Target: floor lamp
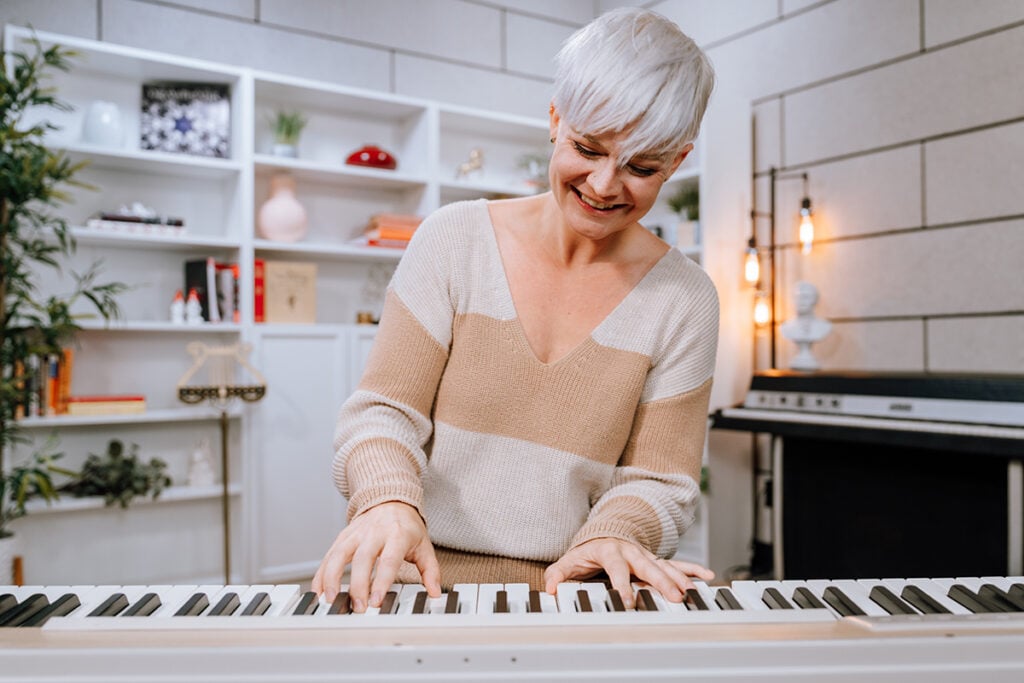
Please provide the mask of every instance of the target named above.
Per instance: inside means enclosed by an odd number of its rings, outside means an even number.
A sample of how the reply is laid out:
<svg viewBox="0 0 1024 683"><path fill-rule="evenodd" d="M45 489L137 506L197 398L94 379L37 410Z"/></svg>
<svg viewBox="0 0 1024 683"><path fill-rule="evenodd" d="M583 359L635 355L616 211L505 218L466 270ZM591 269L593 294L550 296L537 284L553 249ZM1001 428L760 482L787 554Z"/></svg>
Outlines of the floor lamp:
<svg viewBox="0 0 1024 683"><path fill-rule="evenodd" d="M231 563L230 552L230 519L228 433L229 420L228 407L236 399L248 402L257 402L265 396L266 382L262 375L248 363L247 357L251 351L251 345L242 343L224 346L212 347L200 342L191 342L186 349L194 357L194 363L178 382L178 399L187 404L197 404L207 401L220 410L221 465L222 473L223 560L224 565L225 585L230 584ZM234 380L239 366L247 370L257 381L251 384L235 384ZM203 366L207 366L209 382L201 385L189 385L190 381Z"/></svg>

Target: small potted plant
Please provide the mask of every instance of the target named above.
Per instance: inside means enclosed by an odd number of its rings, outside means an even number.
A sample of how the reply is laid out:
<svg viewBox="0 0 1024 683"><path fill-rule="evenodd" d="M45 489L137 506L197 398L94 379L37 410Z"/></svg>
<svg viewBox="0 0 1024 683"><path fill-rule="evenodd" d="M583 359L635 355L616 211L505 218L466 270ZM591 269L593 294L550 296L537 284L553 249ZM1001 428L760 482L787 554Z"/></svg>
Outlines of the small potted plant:
<svg viewBox="0 0 1024 683"><path fill-rule="evenodd" d="M298 141L301 133L308 121L301 112L291 112L280 110L273 116L272 125L274 137L274 144L271 152L276 156L294 158L298 156L297 151Z"/></svg>
<svg viewBox="0 0 1024 683"><path fill-rule="evenodd" d="M159 458L151 458L148 463L139 460L137 444L132 444L126 455L124 444L116 438L109 442L106 453L101 455L89 454L80 472L73 481L61 487L58 491L78 497L103 496L106 506L117 504L122 508L127 508L135 496L158 498L162 491L172 483L165 471L168 464Z"/></svg>
<svg viewBox="0 0 1024 683"><path fill-rule="evenodd" d="M699 194L699 187L696 182L682 183L677 190L667 198L666 202L669 207L678 217L678 222L676 234L676 244L681 247L692 246L700 243L699 212L700 199Z"/></svg>

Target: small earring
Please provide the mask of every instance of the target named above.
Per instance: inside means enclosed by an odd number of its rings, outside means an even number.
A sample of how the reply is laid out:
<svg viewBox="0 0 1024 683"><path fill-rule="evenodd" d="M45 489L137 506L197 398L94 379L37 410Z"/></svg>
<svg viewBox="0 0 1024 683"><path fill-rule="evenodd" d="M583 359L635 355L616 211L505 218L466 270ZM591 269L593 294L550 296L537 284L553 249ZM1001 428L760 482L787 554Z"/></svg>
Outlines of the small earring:
<svg viewBox="0 0 1024 683"><path fill-rule="evenodd" d="M549 141L551 142L549 143L553 143L555 142L555 138L553 137L551 137Z"/></svg>

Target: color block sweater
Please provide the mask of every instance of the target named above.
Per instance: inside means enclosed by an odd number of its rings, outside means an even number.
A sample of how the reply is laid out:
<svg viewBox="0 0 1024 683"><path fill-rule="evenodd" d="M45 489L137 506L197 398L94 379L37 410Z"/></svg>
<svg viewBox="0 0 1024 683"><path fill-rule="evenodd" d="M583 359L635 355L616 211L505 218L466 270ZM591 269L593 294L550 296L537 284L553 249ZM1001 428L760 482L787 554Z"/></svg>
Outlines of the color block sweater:
<svg viewBox="0 0 1024 683"><path fill-rule="evenodd" d="M603 536L635 541L663 558L674 554L681 535L693 523L717 339L718 299L706 272L676 250L669 250L582 343L556 362L542 363L534 356L516 315L485 199L448 205L431 215L417 231L388 288L378 334L359 386L341 409L335 435L334 481L348 501L348 518L385 501L404 501L420 510L438 554L443 583L525 582L541 588L543 570L573 546ZM407 564L400 579L418 582L418 572Z"/></svg>

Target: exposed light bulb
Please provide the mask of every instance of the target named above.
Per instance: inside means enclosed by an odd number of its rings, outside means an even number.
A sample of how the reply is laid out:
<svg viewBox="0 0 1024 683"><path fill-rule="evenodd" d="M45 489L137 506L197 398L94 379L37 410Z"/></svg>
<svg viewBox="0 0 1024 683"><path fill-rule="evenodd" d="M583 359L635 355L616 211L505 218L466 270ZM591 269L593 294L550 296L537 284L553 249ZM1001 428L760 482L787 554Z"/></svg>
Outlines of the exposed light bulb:
<svg viewBox="0 0 1024 683"><path fill-rule="evenodd" d="M758 253L755 244L754 238L752 237L747 248L744 263L744 278L747 283L751 285L756 285L760 279L760 262Z"/></svg>
<svg viewBox="0 0 1024 683"><path fill-rule="evenodd" d="M766 296L762 291L756 295L753 314L755 325L759 327L764 327L770 322L771 314L769 303Z"/></svg>
<svg viewBox="0 0 1024 683"><path fill-rule="evenodd" d="M811 251L814 238L814 227L811 212L810 199L805 197L802 202L802 207L800 212L801 218L798 235L802 248L802 253L809 254Z"/></svg>

